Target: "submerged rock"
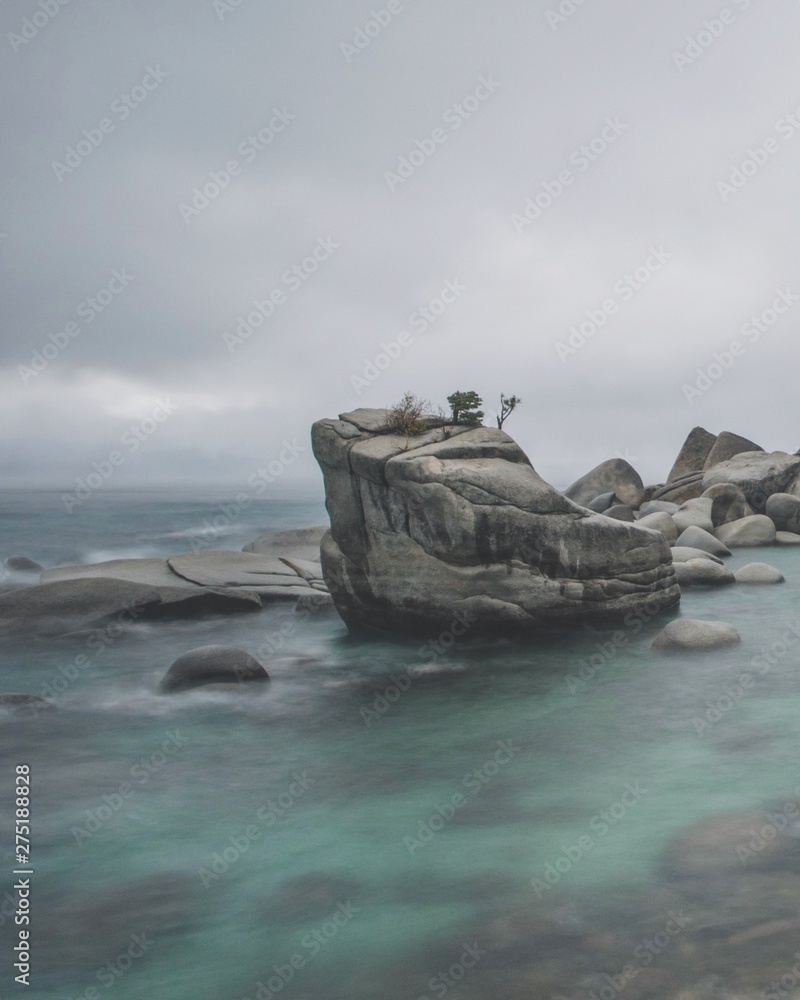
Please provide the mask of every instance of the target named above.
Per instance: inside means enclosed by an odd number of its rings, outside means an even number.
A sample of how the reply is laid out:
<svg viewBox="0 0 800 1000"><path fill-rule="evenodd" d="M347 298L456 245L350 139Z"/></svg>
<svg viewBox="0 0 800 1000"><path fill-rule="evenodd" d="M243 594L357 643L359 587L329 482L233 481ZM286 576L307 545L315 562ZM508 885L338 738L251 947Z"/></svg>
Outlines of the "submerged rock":
<svg viewBox="0 0 800 1000"><path fill-rule="evenodd" d="M719 876L740 877L752 871L800 870L800 839L784 831L780 831L762 815L757 812L729 812L706 817L681 831L670 841L663 859L664 868L669 878L695 880Z"/></svg>
<svg viewBox="0 0 800 1000"><path fill-rule="evenodd" d="M259 683L269 681L269 676L262 664L247 652L237 648L218 645L209 645L191 650L175 660L161 682L159 690L165 693L174 693L205 685Z"/></svg>
<svg viewBox="0 0 800 1000"><path fill-rule="evenodd" d="M16 555L6 559L4 565L6 569L13 572L31 574L42 572L43 568L39 563L27 557Z"/></svg>
<svg viewBox="0 0 800 1000"><path fill-rule="evenodd" d="M37 714L42 710L54 708L55 704L50 700L44 698L37 695L26 693L2 693L0 696L0 710L19 712L27 710L33 714Z"/></svg>
<svg viewBox="0 0 800 1000"><path fill-rule="evenodd" d="M499 429L431 426L426 433L414 438L363 429L385 421L385 411L358 411L313 425L313 449L324 475L331 530L322 543L322 569L340 615L351 628L433 633L452 628L463 633L524 631L567 622L614 619L645 604L653 611L674 606L680 597L666 540L657 534L580 508L541 479L517 444Z"/></svg>
<svg viewBox="0 0 800 1000"><path fill-rule="evenodd" d="M703 651L739 643L741 640L738 632L734 626L728 623L680 618L671 622L656 636L651 645L651 649L660 650L673 649Z"/></svg>

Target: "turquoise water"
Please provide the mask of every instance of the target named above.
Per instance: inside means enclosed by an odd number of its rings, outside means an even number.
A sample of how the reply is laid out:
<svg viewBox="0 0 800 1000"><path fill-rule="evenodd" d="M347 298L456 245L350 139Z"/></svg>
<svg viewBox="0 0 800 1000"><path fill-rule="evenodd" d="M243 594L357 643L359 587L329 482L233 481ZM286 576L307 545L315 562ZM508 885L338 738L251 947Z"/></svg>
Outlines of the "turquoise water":
<svg viewBox="0 0 800 1000"><path fill-rule="evenodd" d="M27 997L93 997L228 1000L259 996L338 998L453 996L591 996L623 963L647 926L661 927L677 898L660 865L669 838L703 816L785 802L800 783L798 652L777 646L771 661L760 659L800 617L800 551L740 550L727 565L765 560L783 569L786 585L685 592L681 615L733 622L742 634L742 646L698 656L650 653L649 644L668 618L653 619L620 634L587 629L528 643L466 640L451 649L421 650L419 642L352 639L334 615L300 618L285 604L258 614L190 622L137 624L79 671L69 667L85 648L79 640L5 641L0 690L54 694L57 711L0 717L4 781L0 855L5 872L11 868L8 811L13 763L29 763L33 773L34 975ZM64 551L71 560L116 547L110 519L126 514L120 549L161 545L142 529L151 509L151 536L201 524L212 501L172 504L130 495L77 540L52 539L41 507L18 515L25 527L7 548L50 562ZM164 698L155 688L172 660L188 649L215 641L259 652L273 679L265 693L198 692ZM641 993L644 974L623 989L622 996L670 996L711 974L699 950L683 953L678 940L653 962L667 978ZM255 514L251 532L320 522L320 501L311 497ZM721 977L741 975L741 949L715 954L712 972ZM800 924L773 962L790 970L800 941ZM738 701L725 699L746 670L754 679ZM271 653L264 642L282 634L290 633ZM11 942L11 922L3 916L3 942ZM481 957L460 961L474 941Z"/></svg>

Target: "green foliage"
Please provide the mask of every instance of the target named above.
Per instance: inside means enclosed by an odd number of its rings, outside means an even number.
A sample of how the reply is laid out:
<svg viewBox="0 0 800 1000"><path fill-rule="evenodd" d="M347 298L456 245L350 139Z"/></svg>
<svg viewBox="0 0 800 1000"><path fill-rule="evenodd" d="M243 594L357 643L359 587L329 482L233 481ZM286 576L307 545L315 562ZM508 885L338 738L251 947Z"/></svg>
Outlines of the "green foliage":
<svg viewBox="0 0 800 1000"><path fill-rule="evenodd" d="M504 422L517 406L521 404L522 400L514 395L507 397L501 392L500 403L500 410L496 418L498 428L502 429Z"/></svg>
<svg viewBox="0 0 800 1000"><path fill-rule="evenodd" d="M483 411L479 409L483 401L481 397L474 391L461 392L457 391L446 398L451 409L453 423L475 426L479 426L484 415Z"/></svg>
<svg viewBox="0 0 800 1000"><path fill-rule="evenodd" d="M410 392L406 392L400 401L387 411L386 429L393 433L408 436L418 436L427 430L427 423L422 419L422 415L430 409L430 405L428 401L420 399Z"/></svg>

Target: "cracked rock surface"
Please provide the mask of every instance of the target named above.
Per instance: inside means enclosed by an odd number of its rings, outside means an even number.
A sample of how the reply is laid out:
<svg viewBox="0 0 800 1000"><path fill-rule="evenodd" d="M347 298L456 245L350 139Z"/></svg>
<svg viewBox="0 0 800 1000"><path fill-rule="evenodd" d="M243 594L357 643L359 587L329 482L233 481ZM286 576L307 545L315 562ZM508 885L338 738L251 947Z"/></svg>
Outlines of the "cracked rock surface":
<svg viewBox="0 0 800 1000"><path fill-rule="evenodd" d="M331 529L322 540L322 572L343 620L353 629L373 628L387 631L433 633L450 627L459 615L472 633L526 631L584 620L613 620L646 605L649 614L675 606L681 599L668 545L662 534L597 514L577 505L540 478L519 446L504 431L483 427L445 426L431 417L427 431L416 438L386 433L384 410L359 410L317 422L312 429L313 452L323 471Z"/></svg>

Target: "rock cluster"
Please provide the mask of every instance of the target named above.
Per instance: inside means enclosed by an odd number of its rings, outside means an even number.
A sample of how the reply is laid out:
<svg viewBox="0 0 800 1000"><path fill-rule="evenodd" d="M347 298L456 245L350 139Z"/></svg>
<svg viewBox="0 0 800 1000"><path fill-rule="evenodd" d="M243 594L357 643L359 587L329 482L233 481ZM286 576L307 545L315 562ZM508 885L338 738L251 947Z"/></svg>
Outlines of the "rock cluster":
<svg viewBox="0 0 800 1000"><path fill-rule="evenodd" d="M800 544L800 455L778 451L769 453L753 442L729 431L715 436L699 426L690 432L672 467L666 483L646 487L634 468L620 458L603 463L565 490L566 495L607 516L627 520L661 534L671 546L680 586L731 584L735 582L784 582L781 574L771 566L757 571L746 567L735 574L706 563L710 557L725 558L736 548Z"/></svg>

